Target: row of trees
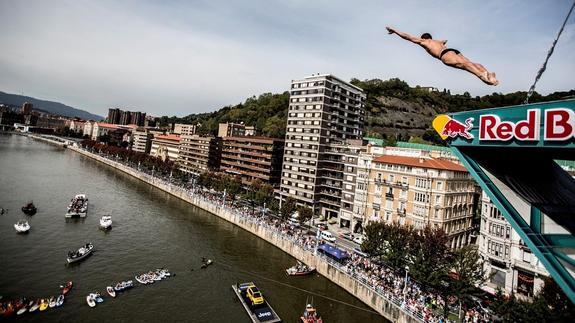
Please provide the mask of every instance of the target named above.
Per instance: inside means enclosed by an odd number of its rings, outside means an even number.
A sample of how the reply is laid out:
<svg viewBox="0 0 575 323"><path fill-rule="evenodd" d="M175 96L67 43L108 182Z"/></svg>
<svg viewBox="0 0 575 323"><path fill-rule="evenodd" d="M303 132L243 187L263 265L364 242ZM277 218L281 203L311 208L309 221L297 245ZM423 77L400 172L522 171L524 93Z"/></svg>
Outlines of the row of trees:
<svg viewBox="0 0 575 323"><path fill-rule="evenodd" d="M467 246L453 252L448 246L449 238L443 230L429 227L419 230L396 223L372 222L365 229L366 239L362 245L362 250L399 272L404 272L408 266L409 275L415 280L421 283L423 287L436 292L446 301L451 297L457 298L460 303L474 305L470 296L481 296L482 291L476 287L484 284L490 277L484 270L483 262L475 246ZM551 278L546 278L542 291L531 301L525 301L514 298L504 297L499 291L495 302L491 303L490 308L496 315L505 321L528 322L562 322L571 321L575 316L575 308L568 298ZM448 311L447 306L443 309L446 318Z"/></svg>
<svg viewBox="0 0 575 323"><path fill-rule="evenodd" d="M446 304L444 311L445 318L448 312L448 298L453 295L461 302L469 301L468 297L478 292L477 286L483 284L487 278L482 262L475 246L469 246L453 251L448 247L449 238L443 230L438 228L432 228L428 226L421 230L416 230L411 226L401 225L396 222L389 224L382 222L371 222L365 229L366 239L362 245L362 249L373 257L399 272L407 270L412 278L420 283L426 288L434 291L442 297Z"/></svg>
<svg viewBox="0 0 575 323"><path fill-rule="evenodd" d="M67 126L63 126L65 127L60 127L55 130L55 135L66 137L77 138L87 138L88 136L83 134L83 132L77 132L71 129Z"/></svg>
<svg viewBox="0 0 575 323"><path fill-rule="evenodd" d="M104 144L90 139L86 139L81 142L81 146L88 149L113 156L116 156L120 159L127 162L138 163L143 168L156 171L160 174L167 175L171 173L173 177L181 179L185 177L186 175L179 171L174 161L168 159L164 160L158 157L152 156L148 154L128 149L118 146Z"/></svg>

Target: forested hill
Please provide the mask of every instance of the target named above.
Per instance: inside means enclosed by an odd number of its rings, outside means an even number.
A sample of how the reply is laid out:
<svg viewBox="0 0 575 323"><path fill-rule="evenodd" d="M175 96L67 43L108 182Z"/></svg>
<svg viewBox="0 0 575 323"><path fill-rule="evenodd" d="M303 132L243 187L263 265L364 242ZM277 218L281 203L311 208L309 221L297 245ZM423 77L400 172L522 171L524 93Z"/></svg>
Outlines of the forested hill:
<svg viewBox="0 0 575 323"><path fill-rule="evenodd" d="M473 97L467 92L461 95L452 95L449 90L430 90L429 88L411 87L405 82L398 79L392 79L385 81L377 79L360 81L354 78L351 83L363 89L367 93L366 112L366 123L365 132L366 136L384 138L392 136L398 139L407 140L411 136L423 136L427 130L431 129L431 121L434 116L441 113L509 106L522 104L526 96L526 92L517 92L505 94L496 93L480 97ZM160 124L165 125L175 122L188 123L201 123L200 132L216 134L219 122L243 122L248 125L254 125L264 135L274 137L284 137L289 100L289 91L281 94L266 93L259 96L249 98L243 103L233 106L227 106L211 113L193 114L182 118L172 117L161 117ZM575 89L567 92L557 92L544 96L534 93L530 99L530 103L558 100L575 97Z"/></svg>
<svg viewBox="0 0 575 323"><path fill-rule="evenodd" d="M31 97L14 94L4 93L6 92L0 92L0 103L12 106L20 107L25 102L29 102L33 104L33 108L40 111L47 112L51 114L69 117L77 117L89 120L95 120L99 121L105 118L91 113L84 110L79 109L57 102L38 99Z"/></svg>

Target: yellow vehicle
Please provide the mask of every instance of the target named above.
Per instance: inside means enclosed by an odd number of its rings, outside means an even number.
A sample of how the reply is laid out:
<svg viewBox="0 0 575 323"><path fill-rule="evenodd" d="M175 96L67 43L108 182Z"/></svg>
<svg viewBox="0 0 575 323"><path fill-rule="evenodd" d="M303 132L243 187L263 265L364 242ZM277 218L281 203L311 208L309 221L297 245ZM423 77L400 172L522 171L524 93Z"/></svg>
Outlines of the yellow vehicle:
<svg viewBox="0 0 575 323"><path fill-rule="evenodd" d="M264 299L263 296L256 286L252 284L252 285L247 287L246 294L251 303L252 306L259 305L264 303Z"/></svg>

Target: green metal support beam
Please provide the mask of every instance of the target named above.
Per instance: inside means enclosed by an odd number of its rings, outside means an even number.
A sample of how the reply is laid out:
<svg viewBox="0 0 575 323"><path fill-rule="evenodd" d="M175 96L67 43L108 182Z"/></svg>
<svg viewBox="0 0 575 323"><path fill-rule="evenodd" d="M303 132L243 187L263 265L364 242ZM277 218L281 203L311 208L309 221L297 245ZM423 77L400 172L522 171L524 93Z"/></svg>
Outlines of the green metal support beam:
<svg viewBox="0 0 575 323"><path fill-rule="evenodd" d="M541 213L538 208L532 207L530 213L530 223L526 223L524 219L521 215L508 200L496 185L482 169L476 161L465 154L456 146L452 146L452 151L460 160L475 179L491 200L527 245L550 273L557 283L564 291L570 300L575 304L575 281L573 277L561 262L562 261L573 264L574 260L556 249L561 248L569 248L575 246L575 238L571 235L567 235L541 234Z"/></svg>

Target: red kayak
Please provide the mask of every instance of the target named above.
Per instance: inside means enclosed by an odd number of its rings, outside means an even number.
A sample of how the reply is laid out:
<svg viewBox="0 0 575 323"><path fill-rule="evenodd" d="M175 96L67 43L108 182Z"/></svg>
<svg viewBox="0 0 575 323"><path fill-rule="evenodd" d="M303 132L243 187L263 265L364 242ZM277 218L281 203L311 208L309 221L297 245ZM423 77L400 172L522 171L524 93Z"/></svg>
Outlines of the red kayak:
<svg viewBox="0 0 575 323"><path fill-rule="evenodd" d="M73 285L72 281L70 281L63 287L62 288L62 294L66 296L70 291L71 290Z"/></svg>

